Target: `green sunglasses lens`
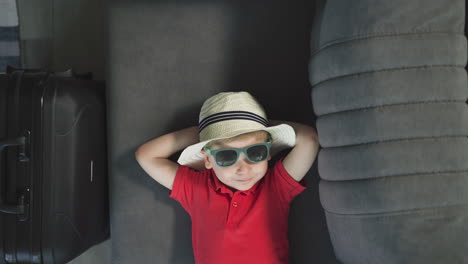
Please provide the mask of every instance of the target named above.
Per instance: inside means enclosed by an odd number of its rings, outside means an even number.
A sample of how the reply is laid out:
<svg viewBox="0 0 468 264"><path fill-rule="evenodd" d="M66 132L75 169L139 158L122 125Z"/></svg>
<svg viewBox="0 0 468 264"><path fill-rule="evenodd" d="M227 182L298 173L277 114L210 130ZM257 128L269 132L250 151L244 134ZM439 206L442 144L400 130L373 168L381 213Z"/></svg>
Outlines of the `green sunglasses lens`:
<svg viewBox="0 0 468 264"><path fill-rule="evenodd" d="M257 144L241 149L220 149L211 151L208 147L205 149L208 153L214 157L217 165L223 167L228 167L236 163L240 152L244 152L247 158L251 162L256 163L261 162L267 159L269 155L269 148L271 143L267 142L268 143L263 143Z"/></svg>
<svg viewBox="0 0 468 264"><path fill-rule="evenodd" d="M268 149L266 145L258 145L250 147L246 150L246 151L248 159L252 162L260 162L266 160L268 157Z"/></svg>
<svg viewBox="0 0 468 264"><path fill-rule="evenodd" d="M233 164L237 161L237 152L233 150L223 150L216 153L215 158L217 165L224 167L229 166Z"/></svg>

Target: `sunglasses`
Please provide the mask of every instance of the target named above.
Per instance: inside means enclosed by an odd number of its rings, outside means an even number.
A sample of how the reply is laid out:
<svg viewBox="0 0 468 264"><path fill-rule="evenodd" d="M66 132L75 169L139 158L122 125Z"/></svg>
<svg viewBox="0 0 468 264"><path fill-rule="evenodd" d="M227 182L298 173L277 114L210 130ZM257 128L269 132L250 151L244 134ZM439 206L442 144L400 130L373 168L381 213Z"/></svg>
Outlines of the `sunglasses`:
<svg viewBox="0 0 468 264"><path fill-rule="evenodd" d="M271 141L262 143L251 145L244 148L224 148L220 149L212 150L206 147L204 149L209 155L213 156L217 165L221 167L228 167L234 165L238 160L240 153L244 153L246 157L250 162L254 163L258 163L266 160L269 156L270 149L271 145Z"/></svg>

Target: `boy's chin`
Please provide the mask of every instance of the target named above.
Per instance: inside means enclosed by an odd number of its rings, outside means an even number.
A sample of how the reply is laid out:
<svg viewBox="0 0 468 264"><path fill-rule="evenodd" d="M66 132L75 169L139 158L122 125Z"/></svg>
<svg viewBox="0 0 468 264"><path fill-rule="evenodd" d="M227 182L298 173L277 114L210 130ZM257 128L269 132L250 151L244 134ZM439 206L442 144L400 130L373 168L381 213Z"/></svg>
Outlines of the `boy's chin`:
<svg viewBox="0 0 468 264"><path fill-rule="evenodd" d="M240 191L246 191L253 187L256 183L257 181L253 182L251 182L244 184L236 184L235 186L233 185L234 186L229 186L230 188Z"/></svg>

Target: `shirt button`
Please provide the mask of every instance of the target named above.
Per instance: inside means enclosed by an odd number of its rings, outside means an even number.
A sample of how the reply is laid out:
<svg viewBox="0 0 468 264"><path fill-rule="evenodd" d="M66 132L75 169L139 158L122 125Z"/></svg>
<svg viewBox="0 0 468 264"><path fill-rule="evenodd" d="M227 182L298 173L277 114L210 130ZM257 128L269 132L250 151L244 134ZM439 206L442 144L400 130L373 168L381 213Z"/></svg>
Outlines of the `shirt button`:
<svg viewBox="0 0 468 264"><path fill-rule="evenodd" d="M238 203L236 202L234 202L232 203L233 207L237 207L238 205Z"/></svg>

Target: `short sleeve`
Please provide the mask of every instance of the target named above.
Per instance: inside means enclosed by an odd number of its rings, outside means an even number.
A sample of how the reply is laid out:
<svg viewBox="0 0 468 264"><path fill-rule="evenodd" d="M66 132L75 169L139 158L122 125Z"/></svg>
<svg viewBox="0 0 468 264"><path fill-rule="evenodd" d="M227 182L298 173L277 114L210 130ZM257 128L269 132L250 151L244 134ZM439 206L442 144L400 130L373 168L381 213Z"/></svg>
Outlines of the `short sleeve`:
<svg viewBox="0 0 468 264"><path fill-rule="evenodd" d="M169 194L169 197L179 202L186 211L190 214L191 212L191 207L194 195L197 190L200 189L206 179L205 171L200 172L192 169L186 166L179 166L174 181L172 189Z"/></svg>
<svg viewBox="0 0 468 264"><path fill-rule="evenodd" d="M290 202L299 194L306 189L306 184L304 180L297 182L286 170L281 159L276 162L273 168L271 168L270 174L271 180L271 184L274 189L278 191L278 193L282 199L286 202Z"/></svg>

